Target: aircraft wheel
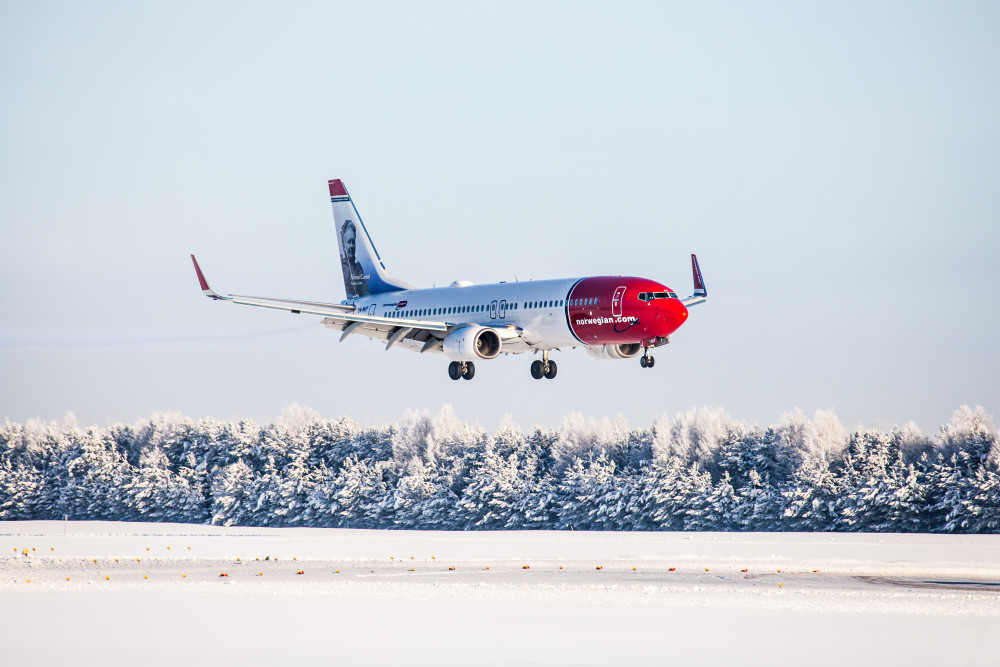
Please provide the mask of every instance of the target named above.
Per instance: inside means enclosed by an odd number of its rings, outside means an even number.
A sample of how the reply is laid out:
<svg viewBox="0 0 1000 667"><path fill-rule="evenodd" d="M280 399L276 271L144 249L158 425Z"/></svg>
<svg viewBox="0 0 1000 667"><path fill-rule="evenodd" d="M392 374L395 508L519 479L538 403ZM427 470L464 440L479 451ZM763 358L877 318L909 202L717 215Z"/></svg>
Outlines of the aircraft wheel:
<svg viewBox="0 0 1000 667"><path fill-rule="evenodd" d="M453 361L449 364L448 369L449 377L453 380L458 380L462 376L461 363Z"/></svg>
<svg viewBox="0 0 1000 667"><path fill-rule="evenodd" d="M475 374L475 366L473 362L468 362L465 364L465 368L462 374L462 378L466 380L472 380Z"/></svg>
<svg viewBox="0 0 1000 667"><path fill-rule="evenodd" d="M531 376L535 379L542 379L544 372L544 368L543 364L541 360L536 360L532 362L530 368Z"/></svg>
<svg viewBox="0 0 1000 667"><path fill-rule="evenodd" d="M648 363L647 361L647 357L643 355L640 359L640 365L642 368L646 368Z"/></svg>
<svg viewBox="0 0 1000 667"><path fill-rule="evenodd" d="M557 372L557 364L553 361L549 361L548 368L544 373L544 377L547 379L555 379Z"/></svg>
<svg viewBox="0 0 1000 667"><path fill-rule="evenodd" d="M647 364L646 364L648 368L652 368L654 365L655 361L654 357L650 356L648 359Z"/></svg>

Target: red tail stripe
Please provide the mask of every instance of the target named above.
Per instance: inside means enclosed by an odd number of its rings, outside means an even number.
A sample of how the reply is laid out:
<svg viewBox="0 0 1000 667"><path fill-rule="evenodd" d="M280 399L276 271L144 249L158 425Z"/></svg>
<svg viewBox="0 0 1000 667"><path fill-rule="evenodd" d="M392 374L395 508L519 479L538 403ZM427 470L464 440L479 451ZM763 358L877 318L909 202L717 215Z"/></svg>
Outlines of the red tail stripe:
<svg viewBox="0 0 1000 667"><path fill-rule="evenodd" d="M328 181L329 187L330 196L347 196L347 192L340 178Z"/></svg>

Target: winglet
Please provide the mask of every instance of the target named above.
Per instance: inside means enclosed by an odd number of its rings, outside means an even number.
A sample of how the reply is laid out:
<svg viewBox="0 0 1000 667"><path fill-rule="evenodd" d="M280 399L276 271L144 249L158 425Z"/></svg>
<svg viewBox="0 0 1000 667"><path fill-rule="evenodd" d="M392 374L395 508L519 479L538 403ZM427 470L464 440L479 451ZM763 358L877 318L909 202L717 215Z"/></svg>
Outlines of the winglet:
<svg viewBox="0 0 1000 667"><path fill-rule="evenodd" d="M691 254L694 286L695 290L693 295L698 296L707 297L707 293L697 259L695 254Z"/></svg>
<svg viewBox="0 0 1000 667"><path fill-rule="evenodd" d="M699 265L695 254L691 254L694 289L693 295L681 302L688 307L707 301L707 292Z"/></svg>
<svg viewBox="0 0 1000 667"><path fill-rule="evenodd" d="M208 284L198 263L194 255L191 253L191 258L203 293L208 297L215 300L225 300L226 298L219 295L212 290Z"/></svg>

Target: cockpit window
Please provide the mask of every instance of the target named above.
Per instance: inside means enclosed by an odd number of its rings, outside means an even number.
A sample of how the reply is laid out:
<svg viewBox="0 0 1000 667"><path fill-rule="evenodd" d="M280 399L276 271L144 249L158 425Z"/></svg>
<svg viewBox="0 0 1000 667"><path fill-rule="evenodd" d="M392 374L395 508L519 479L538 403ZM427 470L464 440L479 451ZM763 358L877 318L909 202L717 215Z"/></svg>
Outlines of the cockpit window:
<svg viewBox="0 0 1000 667"><path fill-rule="evenodd" d="M678 298L677 294L671 291L665 291L663 292L643 292L638 294L638 299L642 301L647 301L663 299L676 299Z"/></svg>

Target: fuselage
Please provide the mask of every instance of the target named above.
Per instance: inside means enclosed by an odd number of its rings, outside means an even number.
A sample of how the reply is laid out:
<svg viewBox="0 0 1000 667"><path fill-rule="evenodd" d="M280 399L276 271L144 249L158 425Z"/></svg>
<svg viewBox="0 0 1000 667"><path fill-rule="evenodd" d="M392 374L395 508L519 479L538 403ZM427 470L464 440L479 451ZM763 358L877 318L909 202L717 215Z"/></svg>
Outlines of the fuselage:
<svg viewBox="0 0 1000 667"><path fill-rule="evenodd" d="M673 291L659 282L637 277L607 276L476 285L460 284L451 287L392 291L355 299L351 301L359 313L392 319L444 321L451 325L477 325L489 327L506 327L521 330L521 338L529 349L548 349L590 345L639 343L651 346L671 335L684 323L688 315L688 310Z"/></svg>

